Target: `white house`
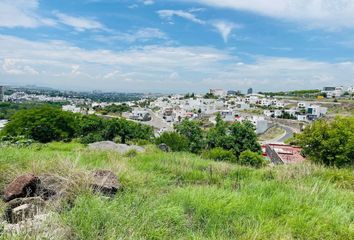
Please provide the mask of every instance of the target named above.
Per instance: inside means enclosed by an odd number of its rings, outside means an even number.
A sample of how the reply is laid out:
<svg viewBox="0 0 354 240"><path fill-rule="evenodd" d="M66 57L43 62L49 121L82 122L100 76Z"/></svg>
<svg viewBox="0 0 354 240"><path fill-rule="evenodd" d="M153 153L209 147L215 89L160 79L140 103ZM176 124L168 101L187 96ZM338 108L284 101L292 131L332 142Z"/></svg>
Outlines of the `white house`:
<svg viewBox="0 0 354 240"><path fill-rule="evenodd" d="M297 105L298 108L306 108L310 105L306 102L299 102Z"/></svg>
<svg viewBox="0 0 354 240"><path fill-rule="evenodd" d="M79 107L74 106L76 105L64 105L63 107L62 105L62 110L64 111L76 113L80 113L81 112L81 108Z"/></svg>
<svg viewBox="0 0 354 240"><path fill-rule="evenodd" d="M326 107L322 107L317 105L310 105L307 109L307 119L310 120L315 120L325 115L326 114L328 109Z"/></svg>

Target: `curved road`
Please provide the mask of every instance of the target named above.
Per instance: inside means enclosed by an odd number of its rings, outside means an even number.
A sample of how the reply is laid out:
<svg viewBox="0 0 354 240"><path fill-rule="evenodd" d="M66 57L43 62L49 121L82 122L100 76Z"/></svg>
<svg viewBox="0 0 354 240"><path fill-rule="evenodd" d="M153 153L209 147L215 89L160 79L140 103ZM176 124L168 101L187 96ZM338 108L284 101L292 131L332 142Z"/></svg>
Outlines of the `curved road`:
<svg viewBox="0 0 354 240"><path fill-rule="evenodd" d="M293 137L295 131L290 127L283 125L277 125L286 131L285 132L285 133L273 139L261 142L262 145L269 144L284 144L284 142L292 137Z"/></svg>

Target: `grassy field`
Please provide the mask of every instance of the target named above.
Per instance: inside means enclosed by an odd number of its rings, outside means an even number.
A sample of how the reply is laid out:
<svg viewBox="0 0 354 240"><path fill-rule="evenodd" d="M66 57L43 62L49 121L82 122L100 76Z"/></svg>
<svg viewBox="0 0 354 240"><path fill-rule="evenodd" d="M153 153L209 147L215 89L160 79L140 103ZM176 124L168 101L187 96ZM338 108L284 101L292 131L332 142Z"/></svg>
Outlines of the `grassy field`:
<svg viewBox="0 0 354 240"><path fill-rule="evenodd" d="M146 153L128 156L121 156L112 152L88 151L84 146L77 144L52 143L48 145L28 148L2 148L0 156L0 188L21 173L32 172L36 174L47 173L55 174L67 179L72 179L72 201L71 208L63 208L55 222L65 227L67 234L63 239L236 239L354 239L354 175L352 169L331 169L306 163L302 165L268 167L256 169L225 163L204 160L195 155L184 153L163 153L150 146ZM124 188L114 199L110 200L91 193L87 188L83 180L89 171L97 168L110 169L118 175ZM18 239L34 239L39 236L24 233ZM4 208L4 204L0 203L0 208Z"/></svg>

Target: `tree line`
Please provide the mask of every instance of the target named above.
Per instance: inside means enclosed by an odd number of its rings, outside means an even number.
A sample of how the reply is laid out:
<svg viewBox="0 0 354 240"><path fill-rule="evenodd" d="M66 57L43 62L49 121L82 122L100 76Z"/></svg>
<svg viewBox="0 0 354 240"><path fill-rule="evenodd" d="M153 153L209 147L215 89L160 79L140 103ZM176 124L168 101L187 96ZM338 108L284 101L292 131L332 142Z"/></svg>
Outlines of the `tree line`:
<svg viewBox="0 0 354 240"><path fill-rule="evenodd" d="M41 143L45 143L53 141L70 141L77 138L82 143L89 143L106 140L114 140L115 137L119 137L121 142L124 143L130 140L139 139L150 140L153 136L153 130L151 127L130 121L122 118L112 119L107 119L92 115L82 115L69 112L65 112L60 109L46 106L24 110L20 110L11 117L9 122L0 133L1 137L6 140L7 137L22 137L34 140Z"/></svg>

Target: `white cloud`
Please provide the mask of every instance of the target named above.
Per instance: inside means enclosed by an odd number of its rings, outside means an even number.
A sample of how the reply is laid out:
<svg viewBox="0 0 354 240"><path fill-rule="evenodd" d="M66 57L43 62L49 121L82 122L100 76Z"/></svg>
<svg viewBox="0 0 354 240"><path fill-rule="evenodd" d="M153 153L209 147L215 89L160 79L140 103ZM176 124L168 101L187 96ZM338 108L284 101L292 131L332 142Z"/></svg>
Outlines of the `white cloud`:
<svg viewBox="0 0 354 240"><path fill-rule="evenodd" d="M35 70L35 69L28 65L26 65L26 61L22 59L16 59L6 58L4 59L3 60L3 71L8 74L11 75L37 75L40 73L39 72Z"/></svg>
<svg viewBox="0 0 354 240"><path fill-rule="evenodd" d="M146 42L154 39L167 40L168 38L166 34L160 30L156 28L142 28L135 31L125 32L126 33L120 32L114 33L110 36L97 36L95 39L102 42L122 41L131 43L136 42Z"/></svg>
<svg viewBox="0 0 354 240"><path fill-rule="evenodd" d="M15 27L34 28L41 26L53 26L56 24L54 20L40 16L37 12L39 5L39 0L0 0L0 27L13 28Z"/></svg>
<svg viewBox="0 0 354 240"><path fill-rule="evenodd" d="M205 21L202 20L198 18L193 14L191 12L180 10L159 10L158 13L161 18L166 20L171 21L174 16L177 16L191 21L200 24L205 24Z"/></svg>
<svg viewBox="0 0 354 240"><path fill-rule="evenodd" d="M326 85L354 85L354 62L343 62L333 63L300 59L268 57L254 57L253 62L245 62L227 52L210 47L183 47L147 46L139 48L133 48L122 51L112 51L103 49L91 50L86 50L62 41L48 41L36 42L10 36L0 35L0 62L2 66L0 70L0 79L6 79L6 84L32 84L79 89L100 89L105 90L165 92L172 91L186 91L203 92L209 88L216 87L228 89L245 89L250 86L258 90L278 90L320 88Z"/></svg>
<svg viewBox="0 0 354 240"><path fill-rule="evenodd" d="M316 28L316 27L328 29L349 28L354 28L354 0L267 0L208 0L187 0L190 2L196 2L207 5L217 7L248 11L270 17L302 23L309 27Z"/></svg>
<svg viewBox="0 0 354 240"><path fill-rule="evenodd" d="M105 29L104 25L100 23L100 22L93 19L82 17L76 17L72 16L62 13L58 12L54 12L54 14L58 19L60 23L70 26L74 28L78 31L93 30L102 29L100 30Z"/></svg>
<svg viewBox="0 0 354 240"><path fill-rule="evenodd" d="M227 43L230 35L234 29L239 28L241 28L241 25L237 24L227 21L222 20L206 21L200 19L196 17L193 13L196 12L204 11L204 9L200 8L192 8L187 11L179 10L162 10L158 11L159 16L163 19L164 19L168 21L172 24L172 19L175 15L176 16L189 20L198 24L209 26L211 26L217 30L219 32L223 39L225 43Z"/></svg>
<svg viewBox="0 0 354 240"><path fill-rule="evenodd" d="M225 43L227 43L230 35L235 28L239 28L242 26L230 22L219 20L216 21L213 21L212 24L219 32L221 35Z"/></svg>
<svg viewBox="0 0 354 240"><path fill-rule="evenodd" d="M146 5L153 5L155 2L152 0L143 0L143 4Z"/></svg>

